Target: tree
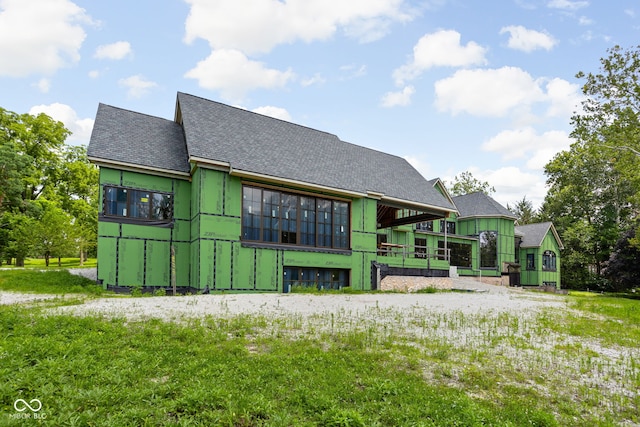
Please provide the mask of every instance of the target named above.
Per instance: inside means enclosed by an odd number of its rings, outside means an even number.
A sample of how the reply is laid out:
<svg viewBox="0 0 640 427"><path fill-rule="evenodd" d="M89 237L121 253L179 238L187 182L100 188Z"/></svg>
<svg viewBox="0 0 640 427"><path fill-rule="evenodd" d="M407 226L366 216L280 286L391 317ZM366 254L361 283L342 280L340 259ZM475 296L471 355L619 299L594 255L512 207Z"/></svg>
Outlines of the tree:
<svg viewBox="0 0 640 427"><path fill-rule="evenodd" d="M75 246L72 229L71 217L53 202L45 201L43 204L43 214L35 226L34 235L35 239L34 248L34 252L44 257L47 268L51 257L58 258L58 263L60 267L60 257L73 253Z"/></svg>
<svg viewBox="0 0 640 427"><path fill-rule="evenodd" d="M460 174L455 176L452 185L449 190L453 196L457 196L474 193L479 191L489 195L495 192L495 188L489 185L489 183L485 181L481 181L475 178L468 170Z"/></svg>
<svg viewBox="0 0 640 427"><path fill-rule="evenodd" d="M516 225L524 225L534 223L538 220L536 211L533 207L532 201L526 199L526 196L523 196L522 200L517 201L514 206L507 205L507 209L512 212L517 216Z"/></svg>
<svg viewBox="0 0 640 427"><path fill-rule="evenodd" d="M559 152L545 167L549 189L540 213L541 218L553 220L564 241L562 280L568 287L581 288L595 284L601 287L605 286L603 268L608 261L613 248L621 234L638 214L640 206L640 130L640 85L638 78L640 71L640 53L638 49L625 51L618 46L608 50L609 57L601 59L600 73L590 73L578 72L577 77L587 80L581 89L586 97L582 104L582 110L572 117L573 130L571 136L575 141L568 151Z"/></svg>
<svg viewBox="0 0 640 427"><path fill-rule="evenodd" d="M627 229L620 238L616 244L604 272L609 281L611 290L616 291L625 291L640 287L640 249L631 242L636 238L639 225L636 223Z"/></svg>

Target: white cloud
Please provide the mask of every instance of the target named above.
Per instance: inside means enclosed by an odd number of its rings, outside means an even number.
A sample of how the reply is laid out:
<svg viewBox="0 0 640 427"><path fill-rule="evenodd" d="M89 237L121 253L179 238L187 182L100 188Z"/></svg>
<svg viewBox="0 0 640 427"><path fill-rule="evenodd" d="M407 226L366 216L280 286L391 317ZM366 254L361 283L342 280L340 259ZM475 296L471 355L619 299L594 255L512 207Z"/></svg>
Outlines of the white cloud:
<svg viewBox="0 0 640 427"><path fill-rule="evenodd" d="M340 66L339 70L345 74L342 78L342 80L348 80L361 77L367 75L367 66L364 64L360 65L352 64Z"/></svg>
<svg viewBox="0 0 640 427"><path fill-rule="evenodd" d="M292 118L287 110L283 108L272 106L263 106L252 110L253 112L267 116L291 122Z"/></svg>
<svg viewBox="0 0 640 427"><path fill-rule="evenodd" d="M403 158L409 163L426 179L431 179L432 172L431 167L427 162L420 158L413 156L404 156Z"/></svg>
<svg viewBox="0 0 640 427"><path fill-rule="evenodd" d="M558 42L553 37L546 33L528 29L522 26L507 26L500 29L500 34L509 33L508 47L516 50L520 50L526 52L531 52L538 49L544 49L548 51L552 49Z"/></svg>
<svg viewBox="0 0 640 427"><path fill-rule="evenodd" d="M451 77L435 82L436 106L441 111L448 111L454 115L464 112L477 116L490 117L503 117L515 110L527 109L531 104L545 100L545 95L540 86L540 82L534 79L524 70L514 67L503 67L499 69L459 70Z"/></svg>
<svg viewBox="0 0 640 427"><path fill-rule="evenodd" d="M266 53L278 45L299 41L310 42L330 39L340 28L344 30L345 34L365 42L377 39L385 35L393 22L406 22L413 18L410 12L402 10L403 4L402 0L271 0L185 0L190 6L190 11L185 24L185 42L190 43L199 38L207 40L212 49L235 49L247 54Z"/></svg>
<svg viewBox="0 0 640 427"><path fill-rule="evenodd" d="M501 168L492 170L480 170L477 168L468 168L476 179L487 182L497 191L491 196L504 207L508 204L512 204L526 196L527 199L531 201L534 207L539 207L542 203L546 194L547 190L544 177L540 174L525 172L514 166Z"/></svg>
<svg viewBox="0 0 640 427"><path fill-rule="evenodd" d="M634 9L625 9L624 12L626 15L632 18L635 18L636 14Z"/></svg>
<svg viewBox="0 0 640 427"><path fill-rule="evenodd" d="M121 41L110 44L98 46L94 55L95 58L100 59L120 60L124 58L133 54L130 43L125 41Z"/></svg>
<svg viewBox="0 0 640 427"><path fill-rule="evenodd" d="M589 25L593 24L593 20L585 16L580 16L578 21L580 25L586 26Z"/></svg>
<svg viewBox="0 0 640 427"><path fill-rule="evenodd" d="M140 98L148 93L152 88L157 87L156 83L145 79L142 75L135 75L120 80L118 81L119 85L128 88L127 95L131 98Z"/></svg>
<svg viewBox="0 0 640 427"><path fill-rule="evenodd" d="M323 84L327 81L326 80L321 74L317 73L312 77L304 79L300 82L303 87L306 87L318 84Z"/></svg>
<svg viewBox="0 0 640 427"><path fill-rule="evenodd" d="M0 70L0 76L21 77L33 74L51 74L59 69L77 63L80 58L80 48L86 36L82 24L91 24L91 20L84 10L69 0L0 0Z"/></svg>
<svg viewBox="0 0 640 427"><path fill-rule="evenodd" d="M526 167L532 170L543 170L544 166L559 152L568 149L571 143L571 139L565 131L550 131L539 134L531 127L519 129L503 131L482 144L482 149L486 151L500 153L505 161L521 158L527 158Z"/></svg>
<svg viewBox="0 0 640 427"><path fill-rule="evenodd" d="M441 30L434 33L424 35L413 48L413 56L408 63L394 70L393 77L397 85L402 86L405 81L414 79L430 68L438 66L457 67L464 67L474 65L481 65L486 64L485 54L487 49L472 41L463 46L460 42L461 35L457 31L449 30Z"/></svg>
<svg viewBox="0 0 640 427"><path fill-rule="evenodd" d="M88 76L93 79L95 79L99 77L101 73L97 70L91 70L90 72L89 70Z"/></svg>
<svg viewBox="0 0 640 427"><path fill-rule="evenodd" d="M39 91L43 93L47 93L50 91L51 85L51 80L46 78L42 78L36 83L33 86L37 87Z"/></svg>
<svg viewBox="0 0 640 427"><path fill-rule="evenodd" d="M581 112L581 104L583 97L580 92L580 86L559 78L554 78L549 81L546 86L547 92L547 97L550 105L547 110L546 115L550 117L570 117L576 112Z"/></svg>
<svg viewBox="0 0 640 427"><path fill-rule="evenodd" d="M581 1L559 0L552 0L547 3L547 6L550 8L568 10L572 11L580 9L589 6L589 1Z"/></svg>
<svg viewBox="0 0 640 427"><path fill-rule="evenodd" d="M65 104L57 103L46 105L38 105L34 106L29 110L29 114L34 115L42 113L46 114L55 120L64 123L65 127L72 132L67 141L85 144L88 144L95 120L91 118L80 119L74 109Z"/></svg>
<svg viewBox="0 0 640 427"><path fill-rule="evenodd" d="M411 104L411 98L415 91L415 88L412 86L405 86L401 91L395 92L388 92L382 97L381 104L384 107L406 106Z"/></svg>
<svg viewBox="0 0 640 427"><path fill-rule="evenodd" d="M282 87L295 76L291 70L283 71L266 68L263 63L250 60L241 51L221 49L213 51L208 58L200 62L192 69L186 73L184 77L196 79L201 87L214 90L220 90L223 98L238 101L250 90L260 88L268 89Z"/></svg>

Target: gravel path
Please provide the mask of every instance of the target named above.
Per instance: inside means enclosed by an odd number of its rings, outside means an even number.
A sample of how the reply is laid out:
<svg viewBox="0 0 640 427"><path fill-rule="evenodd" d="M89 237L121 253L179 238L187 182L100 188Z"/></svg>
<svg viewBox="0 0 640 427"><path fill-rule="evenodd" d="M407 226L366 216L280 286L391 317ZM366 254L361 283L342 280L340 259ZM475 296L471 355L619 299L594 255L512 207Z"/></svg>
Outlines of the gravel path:
<svg viewBox="0 0 640 427"><path fill-rule="evenodd" d="M537 294L515 290L504 293L453 292L428 294L370 294L348 295L270 294L231 294L129 298L125 297L102 298L90 300L83 304L56 308L62 312L78 314L94 314L108 316L124 317L131 319L158 318L168 320L178 319L186 317L201 317L209 315L224 317L245 314L259 314L267 316L285 316L298 315L306 317L321 314L352 314L356 316L372 310L392 310L401 312L414 309L442 312L458 311L468 314L487 312L508 312L521 313L551 306L564 306L564 299L555 295Z"/></svg>

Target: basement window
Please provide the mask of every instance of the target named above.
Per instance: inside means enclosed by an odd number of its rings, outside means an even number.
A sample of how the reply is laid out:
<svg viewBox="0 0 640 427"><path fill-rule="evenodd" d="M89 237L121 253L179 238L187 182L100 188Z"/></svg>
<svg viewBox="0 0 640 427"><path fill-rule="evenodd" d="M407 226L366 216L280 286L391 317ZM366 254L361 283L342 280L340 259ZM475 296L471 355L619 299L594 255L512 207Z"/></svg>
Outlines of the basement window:
<svg viewBox="0 0 640 427"><path fill-rule="evenodd" d="M342 269L305 268L294 267L284 267L284 293L292 292L292 288L298 287L301 288L315 288L319 290L328 290L332 289L337 290L349 286L349 271Z"/></svg>
<svg viewBox="0 0 640 427"><path fill-rule="evenodd" d="M173 200L171 194L119 187L111 186L105 186L103 200L103 214L105 217L128 218L143 221L166 222L171 221L173 216Z"/></svg>

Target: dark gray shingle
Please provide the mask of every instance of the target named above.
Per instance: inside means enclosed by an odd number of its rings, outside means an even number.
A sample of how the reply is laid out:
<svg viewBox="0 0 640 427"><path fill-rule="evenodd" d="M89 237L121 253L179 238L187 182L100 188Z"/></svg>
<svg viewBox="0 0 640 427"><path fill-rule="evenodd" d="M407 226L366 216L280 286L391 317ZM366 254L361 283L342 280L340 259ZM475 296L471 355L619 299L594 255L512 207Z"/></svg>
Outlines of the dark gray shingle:
<svg viewBox="0 0 640 427"><path fill-rule="evenodd" d="M106 105L100 103L88 148L88 157L93 158L155 168L168 171L189 172L188 156L181 126L173 121L142 114Z"/></svg>
<svg viewBox="0 0 640 427"><path fill-rule="evenodd" d="M444 197L403 158L341 141L337 136L327 133L183 93L178 93L178 102L190 156L228 163L234 169L360 193L371 191L402 200L454 210L454 206Z"/></svg>
<svg viewBox="0 0 640 427"><path fill-rule="evenodd" d="M552 231L561 249L564 248L553 226L552 222L544 222L542 223L537 223L524 225L515 227L515 234L522 237L521 247L540 247L542 244L544 239L550 230Z"/></svg>
<svg viewBox="0 0 640 427"><path fill-rule="evenodd" d="M458 210L461 218L468 217L506 217L512 219L518 219L515 215L489 196L482 192L476 192L452 198Z"/></svg>

